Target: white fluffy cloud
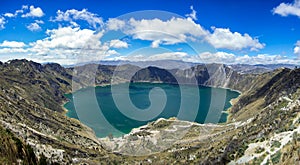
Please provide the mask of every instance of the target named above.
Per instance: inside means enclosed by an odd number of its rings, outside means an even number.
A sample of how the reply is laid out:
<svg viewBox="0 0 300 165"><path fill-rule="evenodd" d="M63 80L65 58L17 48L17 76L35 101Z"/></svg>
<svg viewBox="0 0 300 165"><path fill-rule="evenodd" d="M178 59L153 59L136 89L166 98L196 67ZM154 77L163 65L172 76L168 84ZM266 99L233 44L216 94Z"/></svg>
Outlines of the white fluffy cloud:
<svg viewBox="0 0 300 165"><path fill-rule="evenodd" d="M25 43L16 41L8 41L6 40L1 43L0 44L0 56L2 61L6 61L11 59L22 58L23 60L25 54L29 51L28 50L26 47L27 45Z"/></svg>
<svg viewBox="0 0 300 165"><path fill-rule="evenodd" d="M40 20L35 20L35 23L42 24L44 24L44 21Z"/></svg>
<svg viewBox="0 0 300 165"><path fill-rule="evenodd" d="M295 44L294 50L294 54L298 56L299 58L300 56L300 41L296 41L298 42Z"/></svg>
<svg viewBox="0 0 300 165"><path fill-rule="evenodd" d="M292 3L281 3L280 5L273 9L273 14L278 14L282 16L294 15L300 17L300 0L296 0Z"/></svg>
<svg viewBox="0 0 300 165"><path fill-rule="evenodd" d="M114 31L121 29L125 26L125 21L114 18L110 18L106 23L107 30L116 30Z"/></svg>
<svg viewBox="0 0 300 165"><path fill-rule="evenodd" d="M28 6L27 5L23 5L21 9L17 10L13 13L5 13L4 16L7 17L11 18L12 17L16 17L18 14L23 13L25 12L23 11L28 9Z"/></svg>
<svg viewBox="0 0 300 165"><path fill-rule="evenodd" d="M234 63L252 64L299 64L299 61L297 61L293 59L291 59L285 56L277 55L261 54L259 54L255 56L250 56L246 55L242 56L237 56L236 58L236 62Z"/></svg>
<svg viewBox="0 0 300 165"><path fill-rule="evenodd" d="M11 41L3 41L0 45L0 50L1 60L9 59L14 58L25 58L33 60L41 63L46 62L56 62L61 64L66 65L74 64L83 62L98 61L103 59L104 57L119 54L115 51L110 48L125 48L129 46L126 42L119 40L113 40L106 43L102 44L100 40L102 37L104 32L103 31L96 33L96 30L85 29L81 29L78 27L60 27L57 29L47 30L46 33L47 37L43 39L32 42L27 45L23 42ZM42 21L35 21L41 24Z"/></svg>
<svg viewBox="0 0 300 165"><path fill-rule="evenodd" d="M151 41L151 47L156 48L162 45L170 45L192 41L193 42L198 41L202 42L206 42L210 44L215 48L220 48L232 50L239 50L250 49L251 51L256 50L263 49L265 46L265 44L261 43L258 38L252 37L248 33L243 34L236 32L232 32L227 28L212 28L212 32L204 28L199 24L195 23L194 20L197 20L196 12L192 6L189 8L193 11L185 16L188 18L173 18L166 20L162 20L157 18L151 19L139 19L131 18L128 20L121 20L116 18L110 19L106 22L106 29L111 30L122 30L125 34L133 37L133 39L138 39L142 40Z"/></svg>
<svg viewBox="0 0 300 165"><path fill-rule="evenodd" d="M4 26L6 23L5 18L0 16L0 30L5 28L5 26Z"/></svg>
<svg viewBox="0 0 300 165"><path fill-rule="evenodd" d="M152 41L152 46L156 48L159 44L163 44L167 45L185 42L189 39L200 38L207 35L208 31L204 29L201 25L197 24L189 18L188 19L178 18L173 18L169 20L165 21L158 19L146 19L138 20L131 18L128 22L128 24L124 31L127 35L132 35L134 39L138 39Z"/></svg>
<svg viewBox="0 0 300 165"><path fill-rule="evenodd" d="M5 13L4 15L5 17L9 17L10 18L16 16L14 14L10 13Z"/></svg>
<svg viewBox="0 0 300 165"><path fill-rule="evenodd" d="M189 55L185 52L164 52L166 53L162 53L150 55L136 54L128 56L119 56L112 58L108 58L105 60L126 60L138 62L139 61L148 61L165 60L172 60L185 59L189 57Z"/></svg>
<svg viewBox="0 0 300 165"><path fill-rule="evenodd" d="M138 62L139 61L145 61L168 60L179 60L179 59L187 62L202 63L214 63L237 64L248 64L252 65L259 64L299 64L300 60L297 60L293 59L283 56L279 55L259 54L255 56L251 56L247 55L238 56L234 54L225 52L205 52L201 53L198 55L190 55L185 52L166 52L168 53L164 53L149 55L138 54L129 56L119 56L112 58L107 58L104 60L126 60Z"/></svg>
<svg viewBox="0 0 300 165"><path fill-rule="evenodd" d="M96 33L94 30L86 29L81 29L78 27L74 28L70 27L59 27L61 28L51 30L47 30L46 33L48 36L47 38L40 40L35 41L37 42L30 43L31 58L36 59L41 62L41 61L46 62L57 62L63 64L73 64L82 62L93 61L98 61L109 55L117 54L117 51L111 50L109 45L101 43L100 39L103 35L103 32Z"/></svg>
<svg viewBox="0 0 300 165"><path fill-rule="evenodd" d="M109 47L116 48L128 48L128 43L117 39L113 40L112 39L109 43Z"/></svg>
<svg viewBox="0 0 300 165"><path fill-rule="evenodd" d="M183 59L188 57L188 54L185 52L168 52L166 53L156 54L148 57L146 60L147 61L163 60L174 60Z"/></svg>
<svg viewBox="0 0 300 165"><path fill-rule="evenodd" d="M212 52L204 52L200 54L199 55L194 57L190 59L187 60L190 61L194 61L206 63L234 63L235 59L235 55L230 53L222 52L210 53Z"/></svg>
<svg viewBox="0 0 300 165"><path fill-rule="evenodd" d="M147 19L137 20L133 18L126 21L117 19L109 19L106 24L107 30L122 30L125 34L133 37L133 39L147 40L152 42L151 47L156 48L162 45L170 45L179 43L200 41L201 42L206 42L210 44L215 48L222 48L232 50L240 50L244 49L257 50L264 48L265 44L262 43L256 38L251 37L249 34L242 34L238 32L232 32L227 28L212 28L213 31L211 32L205 29L199 24L195 23L190 15L188 18L173 18L168 20L154 19Z"/></svg>
<svg viewBox="0 0 300 165"><path fill-rule="evenodd" d="M207 41L216 48L224 48L234 50L239 50L247 48L250 48L250 50L256 50L264 48L265 45L259 42L260 41L256 38L252 38L250 35L246 34L243 35L237 32L231 32L230 29L218 28L213 28L213 33L208 35L207 37Z"/></svg>
<svg viewBox="0 0 300 165"><path fill-rule="evenodd" d="M44 13L40 7L36 7L36 9L34 6L30 6L29 8L29 12L27 13L22 15L22 17L40 17L44 16Z"/></svg>
<svg viewBox="0 0 300 165"><path fill-rule="evenodd" d="M40 17L44 16L44 13L40 7L36 7L32 6L28 7L27 5L23 5L21 9L17 10L13 13L7 13L3 14L4 16L2 19L6 20L3 18L5 17L9 18L16 17L20 14L22 14L21 17ZM43 24L44 22L40 20L36 20L35 22L30 24L26 26L26 28L32 31L36 31L41 30L41 28L39 24ZM0 20L0 28L2 27L1 25L1 17ZM4 24L3 27L4 29Z"/></svg>
<svg viewBox="0 0 300 165"><path fill-rule="evenodd" d="M152 42L151 47L154 48L158 48L161 43L161 40L156 40Z"/></svg>
<svg viewBox="0 0 300 165"><path fill-rule="evenodd" d="M190 6L190 8L192 11L190 14L186 14L186 16L192 18L193 20L197 20L197 14L196 16L197 12L194 10L193 6Z"/></svg>
<svg viewBox="0 0 300 165"><path fill-rule="evenodd" d="M33 31L40 31L41 29L40 24L44 24L45 23L41 20L35 20L35 22L30 24L27 26L26 26L28 30Z"/></svg>
<svg viewBox="0 0 300 165"><path fill-rule="evenodd" d="M32 23L27 26L27 30L28 29L31 31L37 31L41 30L41 28L38 23L34 22L36 23Z"/></svg>
<svg viewBox="0 0 300 165"><path fill-rule="evenodd" d="M51 30L47 30L46 33L49 37L46 38L42 40L38 40L35 42L30 44L32 45L35 50L59 49L63 48L64 49L79 49L83 48L91 42L94 42L89 45L96 49L101 44L99 40L94 40L94 38L99 39L100 39L102 35L100 32L97 37L96 35L95 37L94 32L93 30L85 29L81 30L80 28L65 27L61 27L61 28Z"/></svg>
<svg viewBox="0 0 300 165"><path fill-rule="evenodd" d="M1 48L0 50L0 54L12 54L23 53L27 53L28 51L28 50L23 48L19 48L15 47L17 48Z"/></svg>
<svg viewBox="0 0 300 165"><path fill-rule="evenodd" d="M22 42L12 41L8 41L7 40L3 41L1 44L0 42L0 47L17 48L21 48L26 46L26 44Z"/></svg>
<svg viewBox="0 0 300 165"><path fill-rule="evenodd" d="M253 56L246 55L238 56L230 53L222 52L211 53L209 52L203 52L205 53L201 53L198 57L198 62L211 63L216 63L235 64L249 64L253 65L258 64L296 64L300 62L285 56L278 55L260 54ZM192 59L197 61L197 58Z"/></svg>
<svg viewBox="0 0 300 165"><path fill-rule="evenodd" d="M57 12L57 16L51 21L64 21L69 22L74 25L79 25L74 21L81 20L88 22L89 25L96 29L97 28L103 25L103 21L101 17L99 17L95 14L90 12L86 9L79 11L75 9L71 9L64 12L59 10Z"/></svg>

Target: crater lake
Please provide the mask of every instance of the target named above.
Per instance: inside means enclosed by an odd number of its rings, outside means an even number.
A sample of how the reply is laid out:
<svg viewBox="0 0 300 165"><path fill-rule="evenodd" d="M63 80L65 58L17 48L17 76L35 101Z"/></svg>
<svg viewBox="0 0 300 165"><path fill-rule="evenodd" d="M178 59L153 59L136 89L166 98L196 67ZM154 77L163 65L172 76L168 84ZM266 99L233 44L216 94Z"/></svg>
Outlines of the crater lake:
<svg viewBox="0 0 300 165"><path fill-rule="evenodd" d="M227 116L226 110L231 107L230 100L238 97L241 93L229 89L209 87L203 86L183 85L159 83L126 83L122 84L118 84L113 86L115 90L112 92L111 85L84 88L70 94L66 94L66 97L70 100L63 106L69 111L65 114L71 118L80 119L81 122L93 129L97 137L101 138L112 134L115 137L119 137L130 132L134 128L136 128L161 118L168 118L175 117L181 120L186 120L199 123L219 123L226 122ZM130 109L133 105L137 109L142 112L151 106L155 107L155 102L151 103L150 97L159 104L158 107L162 109L161 113L146 120L139 120L139 118L131 118L132 115ZM177 115L182 108L184 111L181 115ZM114 96L119 97L118 102L114 99ZM125 113L119 110L124 108L127 112ZM188 113L192 111L196 111L196 113ZM118 103L122 102L118 107ZM184 96L184 103L182 101ZM158 91L152 92L158 89ZM159 96L164 95L165 97ZM137 111L132 111L133 113Z"/></svg>

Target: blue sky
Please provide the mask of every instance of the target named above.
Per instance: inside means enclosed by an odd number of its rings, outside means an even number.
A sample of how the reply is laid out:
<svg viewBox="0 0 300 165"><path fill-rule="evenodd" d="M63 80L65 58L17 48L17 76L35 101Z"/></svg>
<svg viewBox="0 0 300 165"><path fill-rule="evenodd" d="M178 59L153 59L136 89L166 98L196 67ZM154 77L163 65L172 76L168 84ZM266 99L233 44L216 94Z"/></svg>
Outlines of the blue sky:
<svg viewBox="0 0 300 165"><path fill-rule="evenodd" d="M25 58L40 62L57 62L66 65L89 61L110 60L130 60L134 61L168 59L182 60L192 62L241 63L252 64L285 63L300 64L300 0L291 1L277 0L255 0L249 1L225 0L204 0L194 1L190 0L166 1L162 2L157 0L141 1L129 0L125 2L120 0L98 1L64 0L40 1L35 0L27 1L14 1L2 0L0 10L0 60L5 61L17 58Z"/></svg>

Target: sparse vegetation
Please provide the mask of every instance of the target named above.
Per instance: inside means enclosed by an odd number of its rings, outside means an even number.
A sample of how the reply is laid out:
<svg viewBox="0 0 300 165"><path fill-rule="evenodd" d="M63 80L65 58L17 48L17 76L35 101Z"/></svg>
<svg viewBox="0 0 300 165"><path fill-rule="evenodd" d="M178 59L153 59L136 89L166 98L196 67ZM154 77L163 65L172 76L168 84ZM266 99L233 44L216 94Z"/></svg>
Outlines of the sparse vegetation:
<svg viewBox="0 0 300 165"><path fill-rule="evenodd" d="M278 141L276 140L272 142L271 147L272 148L279 148L281 145L282 144Z"/></svg>
<svg viewBox="0 0 300 165"><path fill-rule="evenodd" d="M261 164L265 158L266 156L266 154L265 154L257 158L256 156L253 160L253 164Z"/></svg>
<svg viewBox="0 0 300 165"><path fill-rule="evenodd" d="M18 138L13 135L10 131L6 129L7 130L3 129L0 125L0 156L1 164L16 164L17 162L17 160L21 160L23 163L24 164L33 164L33 165L37 163L37 160L32 148L28 145L27 145Z"/></svg>
<svg viewBox="0 0 300 165"><path fill-rule="evenodd" d="M281 154L281 152L279 151L277 152L273 155L271 157L272 163L276 164L280 162Z"/></svg>

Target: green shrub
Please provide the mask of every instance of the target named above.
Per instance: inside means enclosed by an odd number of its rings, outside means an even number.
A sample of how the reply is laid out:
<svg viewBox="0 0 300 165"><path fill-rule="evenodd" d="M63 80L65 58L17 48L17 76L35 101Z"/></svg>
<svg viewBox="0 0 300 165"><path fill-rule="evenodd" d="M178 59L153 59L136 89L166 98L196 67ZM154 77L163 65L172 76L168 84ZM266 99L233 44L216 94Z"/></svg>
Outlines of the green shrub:
<svg viewBox="0 0 300 165"><path fill-rule="evenodd" d="M273 141L271 147L274 148L279 148L281 145L282 144L278 141Z"/></svg>
<svg viewBox="0 0 300 165"><path fill-rule="evenodd" d="M281 154L281 152L279 151L277 152L271 156L272 163L276 164L280 162Z"/></svg>

